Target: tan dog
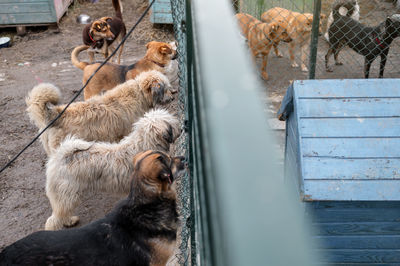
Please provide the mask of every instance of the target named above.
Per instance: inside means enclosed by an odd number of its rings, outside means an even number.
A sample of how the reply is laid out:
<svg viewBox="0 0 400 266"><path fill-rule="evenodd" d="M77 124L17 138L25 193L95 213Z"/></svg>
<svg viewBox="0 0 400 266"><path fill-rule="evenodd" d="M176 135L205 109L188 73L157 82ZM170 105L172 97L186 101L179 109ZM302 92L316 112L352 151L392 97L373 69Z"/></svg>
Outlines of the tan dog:
<svg viewBox="0 0 400 266"><path fill-rule="evenodd" d="M145 71L154 70L159 71L165 75L166 69L171 61L176 58L176 47L175 43L169 43L151 41L146 45L147 49L145 56L137 62L128 66L109 63L105 64L95 75L84 90L84 99L86 100L93 96L111 89L127 80L134 79L139 74ZM71 54L71 60L73 65L84 71L82 81L84 85L101 63L88 64L87 62L79 61L78 56L81 51L88 49L88 46L83 45L75 48Z"/></svg>
<svg viewBox="0 0 400 266"><path fill-rule="evenodd" d="M133 172L133 164L131 158L138 153L145 150L152 149L168 152L170 146L180 134L180 124L177 118L164 110L159 109L148 112L134 124L132 132L118 143L90 142L74 138L67 138L49 158L47 165L46 194L51 204L53 212L46 222L45 230L58 230L65 226L73 226L78 223L80 217L72 216L73 209L79 204L82 195L98 191L105 191L110 193L129 194L131 179Z"/></svg>
<svg viewBox="0 0 400 266"><path fill-rule="evenodd" d="M286 30L290 37L293 41L289 43L289 51L291 63L291 67L299 67L295 60L294 52L296 45L300 47L301 57L301 70L307 73L308 69L306 66L306 50L310 44L313 19L313 15L309 13L303 13L294 12L280 7L276 7L264 12L261 16L261 20L267 23L275 22ZM320 18L319 33L322 34L322 21L326 16L321 13ZM278 50L277 45L274 45L274 49ZM277 50L276 53L280 53Z"/></svg>
<svg viewBox="0 0 400 266"><path fill-rule="evenodd" d="M275 42L278 43L282 40L287 42L291 40L289 36L286 32L283 27L279 26L278 23L264 23L247 14L240 13L235 15L238 20L242 33L246 38L248 40L248 44L254 58L259 54L263 55L262 56L262 61L261 74L264 80L268 80L268 74L266 70L267 65L268 61L268 55Z"/></svg>
<svg viewBox="0 0 400 266"><path fill-rule="evenodd" d="M164 104L172 99L169 81L164 75L157 71L153 70L140 74L134 80L130 80L122 84L102 95L96 96L85 102L78 102L72 103L62 116L47 130L41 135L40 139L48 155L52 154L67 135L74 135L79 138L89 141L101 141L114 142L118 141L131 132L132 123L136 121L157 104ZM65 105L58 105L60 96L58 88L51 84L46 83L42 83L33 88L26 99L28 115L37 127L41 130L51 121L64 109Z"/></svg>

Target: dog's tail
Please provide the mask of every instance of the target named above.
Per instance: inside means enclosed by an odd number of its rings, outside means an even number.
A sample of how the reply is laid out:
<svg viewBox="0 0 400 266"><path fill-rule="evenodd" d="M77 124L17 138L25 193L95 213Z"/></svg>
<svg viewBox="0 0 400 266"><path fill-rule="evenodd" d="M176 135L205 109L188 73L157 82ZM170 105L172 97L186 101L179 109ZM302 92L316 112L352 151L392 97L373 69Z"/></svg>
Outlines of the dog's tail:
<svg viewBox="0 0 400 266"><path fill-rule="evenodd" d="M39 128L43 128L53 119L58 115L58 111L54 109L52 105L58 104L61 94L57 87L49 83L41 83L33 88L26 98L27 110L29 116L32 122Z"/></svg>
<svg viewBox="0 0 400 266"><path fill-rule="evenodd" d="M88 49L90 47L86 45L81 45L74 48L74 49L71 54L71 60L73 65L78 68L82 70L89 64L88 62L80 61L79 61L78 57L79 53L83 51Z"/></svg>
<svg viewBox="0 0 400 266"><path fill-rule="evenodd" d="M356 10L356 6L357 4L356 0L352 0L350 1L340 1L335 5L334 5L332 10L333 16L334 19L338 19L340 16L344 16L351 17Z"/></svg>
<svg viewBox="0 0 400 266"><path fill-rule="evenodd" d="M120 0L112 0L112 3L114 8L116 12L116 17L117 17L122 20L123 20L122 17L123 8L122 4Z"/></svg>

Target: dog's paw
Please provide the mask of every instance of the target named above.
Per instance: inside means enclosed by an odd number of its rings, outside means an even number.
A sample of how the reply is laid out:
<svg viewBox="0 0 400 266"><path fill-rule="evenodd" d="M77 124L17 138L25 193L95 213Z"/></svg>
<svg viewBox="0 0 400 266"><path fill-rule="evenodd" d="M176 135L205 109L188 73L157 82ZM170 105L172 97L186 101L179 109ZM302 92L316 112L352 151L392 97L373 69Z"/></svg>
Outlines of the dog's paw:
<svg viewBox="0 0 400 266"><path fill-rule="evenodd" d="M268 73L266 72L262 72L261 75L264 80L268 80L269 78Z"/></svg>
<svg viewBox="0 0 400 266"><path fill-rule="evenodd" d="M68 221L64 223L64 226L67 227L72 227L78 224L79 222L79 217L77 216L71 216Z"/></svg>
<svg viewBox="0 0 400 266"><path fill-rule="evenodd" d="M295 68L299 66L296 62L293 62L291 65L291 67Z"/></svg>
<svg viewBox="0 0 400 266"><path fill-rule="evenodd" d="M45 226L45 230L59 230L63 228L63 226L62 222L53 215L47 219Z"/></svg>
<svg viewBox="0 0 400 266"><path fill-rule="evenodd" d="M279 58L282 58L283 57L282 53L278 51L279 52L275 55Z"/></svg>
<svg viewBox="0 0 400 266"><path fill-rule="evenodd" d="M301 68L302 72L308 72L308 69L304 64Z"/></svg>
<svg viewBox="0 0 400 266"><path fill-rule="evenodd" d="M339 61L335 62L335 65L343 65L343 63Z"/></svg>
<svg viewBox="0 0 400 266"><path fill-rule="evenodd" d="M333 72L333 71L332 67L326 67L326 72Z"/></svg>

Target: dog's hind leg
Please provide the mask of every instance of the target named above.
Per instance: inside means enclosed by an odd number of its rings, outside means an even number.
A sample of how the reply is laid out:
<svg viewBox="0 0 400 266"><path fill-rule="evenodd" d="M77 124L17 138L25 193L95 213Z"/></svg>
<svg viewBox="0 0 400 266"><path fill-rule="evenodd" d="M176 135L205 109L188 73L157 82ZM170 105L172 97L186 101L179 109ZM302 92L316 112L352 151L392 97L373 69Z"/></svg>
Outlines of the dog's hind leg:
<svg viewBox="0 0 400 266"><path fill-rule="evenodd" d="M381 54L380 69L379 74L379 78L383 78L384 69L386 64L387 59L387 55L389 50L387 48L387 52L385 52Z"/></svg>
<svg viewBox="0 0 400 266"><path fill-rule="evenodd" d="M374 60L371 60L365 57L364 66L364 76L367 80L369 78L369 74L371 65L373 61Z"/></svg>
<svg viewBox="0 0 400 266"><path fill-rule="evenodd" d="M94 54L96 54L92 51L88 51L88 54L90 63L93 63L94 61Z"/></svg>
<svg viewBox="0 0 400 266"><path fill-rule="evenodd" d="M327 72L333 72L333 70L331 66L329 66L329 59L333 52L334 52L334 48L331 47L331 49L330 47L326 55L325 56L325 67Z"/></svg>
<svg viewBox="0 0 400 266"><path fill-rule="evenodd" d="M308 69L305 63L307 55L306 54L306 50L308 46L304 44L301 47L301 70L304 72L308 72Z"/></svg>
<svg viewBox="0 0 400 266"><path fill-rule="evenodd" d="M342 65L344 64L340 61L339 61L338 57L339 53L344 46L345 46L345 42L339 42L338 46L337 47L334 51L334 55L335 65Z"/></svg>
<svg viewBox="0 0 400 266"><path fill-rule="evenodd" d="M118 59L117 63L120 64L120 61L124 46L124 44L122 44L119 51L118 58Z"/></svg>

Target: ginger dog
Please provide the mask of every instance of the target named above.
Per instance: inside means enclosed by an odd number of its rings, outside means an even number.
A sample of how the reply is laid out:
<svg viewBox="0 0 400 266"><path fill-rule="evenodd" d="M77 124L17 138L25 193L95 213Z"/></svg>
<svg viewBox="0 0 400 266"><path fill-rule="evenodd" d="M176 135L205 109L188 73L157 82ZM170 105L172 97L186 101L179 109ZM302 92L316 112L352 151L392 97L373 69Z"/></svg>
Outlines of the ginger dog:
<svg viewBox="0 0 400 266"><path fill-rule="evenodd" d="M247 14L240 13L235 15L238 20L242 33L247 38L249 47L254 59L258 54L262 54L262 60L261 75L265 81L269 79L266 69L268 61L268 56L271 49L276 41L278 44L281 40L286 42L291 41L289 36L286 32L284 28L277 23L264 23Z"/></svg>
<svg viewBox="0 0 400 266"><path fill-rule="evenodd" d="M166 68L172 60L176 59L177 56L175 43L168 43L151 41L146 45L147 49L145 56L137 62L129 66L110 63L105 64L96 74L91 80L84 91L84 99L86 100L93 96L109 90L122 83L128 80L133 79L139 74L145 71L156 70L164 74L166 73ZM91 64L83 61L79 61L78 56L81 51L88 49L87 45L81 45L74 49L71 54L71 60L74 66L84 71L82 83L84 84L99 66L101 63L95 63Z"/></svg>
<svg viewBox="0 0 400 266"><path fill-rule="evenodd" d="M294 52L296 46L300 46L301 58L301 70L307 73L308 69L306 63L306 50L310 44L313 19L313 15L309 13L301 13L295 12L279 7L275 7L265 12L261 15L261 19L263 22L270 23L275 22L287 32L292 40L289 44L289 51L291 63L291 67L298 67L298 65L295 61L295 57ZM322 35L322 20L326 17L323 13L320 15L319 32ZM275 52L278 54L277 48L278 42L274 46Z"/></svg>

